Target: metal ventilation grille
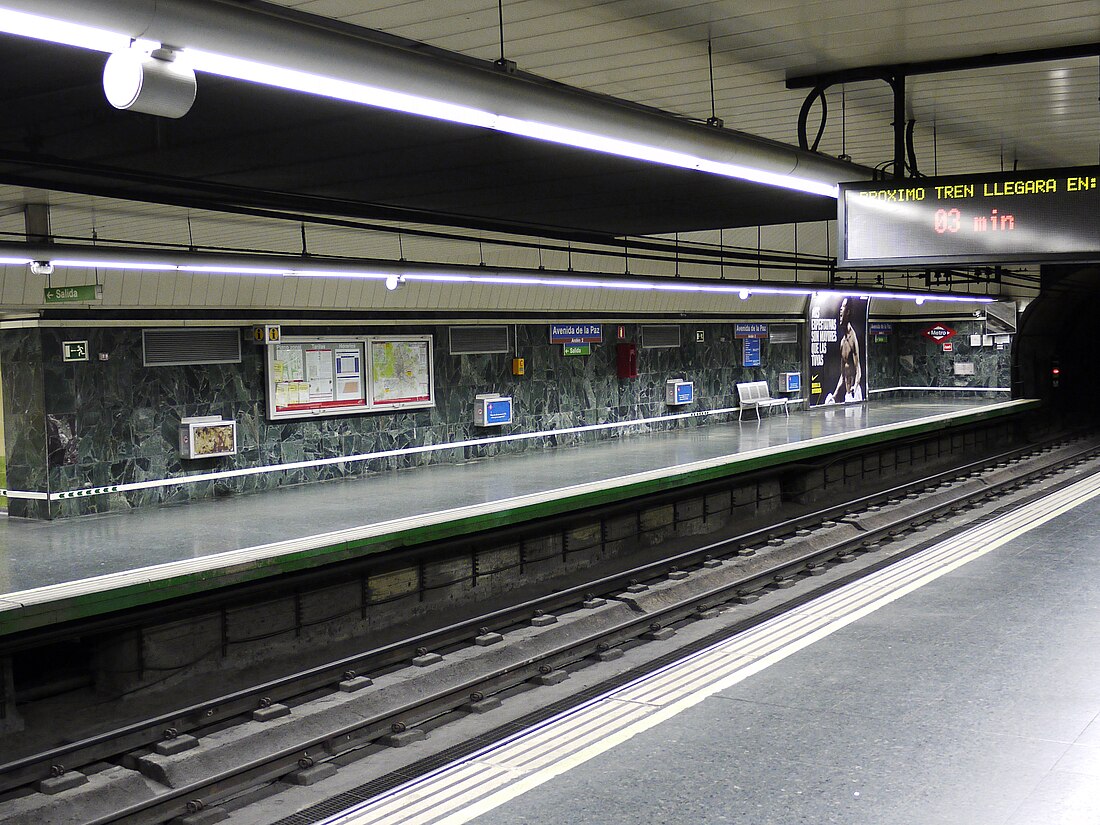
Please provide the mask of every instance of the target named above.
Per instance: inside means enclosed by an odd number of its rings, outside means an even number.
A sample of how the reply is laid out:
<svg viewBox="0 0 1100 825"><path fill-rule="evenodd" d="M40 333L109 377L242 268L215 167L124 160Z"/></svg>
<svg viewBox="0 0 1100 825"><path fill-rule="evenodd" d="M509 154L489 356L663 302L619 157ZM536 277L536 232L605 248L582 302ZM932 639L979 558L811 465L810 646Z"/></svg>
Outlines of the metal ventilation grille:
<svg viewBox="0 0 1100 825"><path fill-rule="evenodd" d="M500 353L506 353L510 351L508 326L478 326L467 326L449 327L449 349L451 355Z"/></svg>
<svg viewBox="0 0 1100 825"><path fill-rule="evenodd" d="M666 348L677 347L681 346L680 327L676 325L642 325L641 330L641 348Z"/></svg>
<svg viewBox="0 0 1100 825"><path fill-rule="evenodd" d="M241 332L235 327L218 328L168 328L143 330L144 366L168 366L202 364L241 363Z"/></svg>
<svg viewBox="0 0 1100 825"><path fill-rule="evenodd" d="M798 337L798 325L794 324L773 324L769 326L769 343L774 344L792 344L797 343Z"/></svg>

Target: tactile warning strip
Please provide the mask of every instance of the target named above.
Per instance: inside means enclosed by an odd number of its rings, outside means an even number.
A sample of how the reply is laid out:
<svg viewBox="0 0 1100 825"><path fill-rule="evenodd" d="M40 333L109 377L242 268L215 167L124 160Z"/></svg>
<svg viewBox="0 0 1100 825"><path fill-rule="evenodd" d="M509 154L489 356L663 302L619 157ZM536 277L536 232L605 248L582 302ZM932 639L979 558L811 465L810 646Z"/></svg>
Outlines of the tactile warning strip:
<svg viewBox="0 0 1100 825"><path fill-rule="evenodd" d="M1100 474L1077 481L992 514L956 536L912 549L899 560L897 556L774 608L732 630L724 630L608 682L379 779L280 820L276 825L381 825L391 823L460 823L656 724L964 564L1100 494Z"/></svg>

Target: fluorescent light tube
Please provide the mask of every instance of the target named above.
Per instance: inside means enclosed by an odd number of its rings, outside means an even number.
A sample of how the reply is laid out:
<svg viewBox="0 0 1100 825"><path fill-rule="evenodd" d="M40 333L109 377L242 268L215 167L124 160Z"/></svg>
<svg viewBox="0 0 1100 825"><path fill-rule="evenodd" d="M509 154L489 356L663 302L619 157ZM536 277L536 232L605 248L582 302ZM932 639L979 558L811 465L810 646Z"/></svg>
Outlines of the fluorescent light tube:
<svg viewBox="0 0 1100 825"><path fill-rule="evenodd" d="M46 17L8 10L0 8L0 30L10 34L107 53L129 49L132 38L127 35Z"/></svg>
<svg viewBox="0 0 1100 825"><path fill-rule="evenodd" d="M717 294L738 295L743 301L754 294L808 296L817 292L851 297L928 302L987 303L997 300L991 297L941 294L850 291L839 289L812 289L808 287L720 282L712 283L651 278L647 280L569 275L558 277L547 275L527 275L522 272L508 273L474 273L448 272L443 266L437 271L407 268L396 262L391 271L344 269L307 269L281 265L267 266L224 263L203 264L82 259L58 259L50 261L55 268L72 268L164 272L181 272L238 275L379 280L396 284L412 282L459 283L487 286L511 286ZM31 258L0 258L0 265L29 265Z"/></svg>
<svg viewBox="0 0 1100 825"><path fill-rule="evenodd" d="M181 48L177 59L181 67L243 81L487 129L567 146L730 178L748 181L837 199L837 185L705 158L619 138L511 116L463 105L289 68L211 52L181 44L172 44ZM126 35L46 17L0 9L0 30L11 34L109 53L129 52L132 39ZM145 52L157 48L160 44L138 40L133 45Z"/></svg>

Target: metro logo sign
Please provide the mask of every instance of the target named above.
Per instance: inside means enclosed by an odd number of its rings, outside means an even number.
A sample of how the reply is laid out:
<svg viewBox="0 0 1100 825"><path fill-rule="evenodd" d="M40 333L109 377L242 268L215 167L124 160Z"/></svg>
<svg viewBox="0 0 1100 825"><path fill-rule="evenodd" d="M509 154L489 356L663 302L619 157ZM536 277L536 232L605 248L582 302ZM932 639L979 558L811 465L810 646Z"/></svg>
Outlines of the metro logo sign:
<svg viewBox="0 0 1100 825"><path fill-rule="evenodd" d="M921 333L927 338L936 342L941 343L947 340L956 334L954 329L948 327L942 324L936 324Z"/></svg>

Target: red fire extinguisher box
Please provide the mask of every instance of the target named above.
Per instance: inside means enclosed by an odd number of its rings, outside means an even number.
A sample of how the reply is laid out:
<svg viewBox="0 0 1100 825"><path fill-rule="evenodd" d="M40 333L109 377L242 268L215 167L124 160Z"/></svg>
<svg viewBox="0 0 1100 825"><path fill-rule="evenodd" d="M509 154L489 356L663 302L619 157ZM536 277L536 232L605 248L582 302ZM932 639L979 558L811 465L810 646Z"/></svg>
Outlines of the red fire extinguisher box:
<svg viewBox="0 0 1100 825"><path fill-rule="evenodd" d="M637 365L637 349L635 343L620 343L616 345L617 353L617 374L619 378L634 378L638 376Z"/></svg>

